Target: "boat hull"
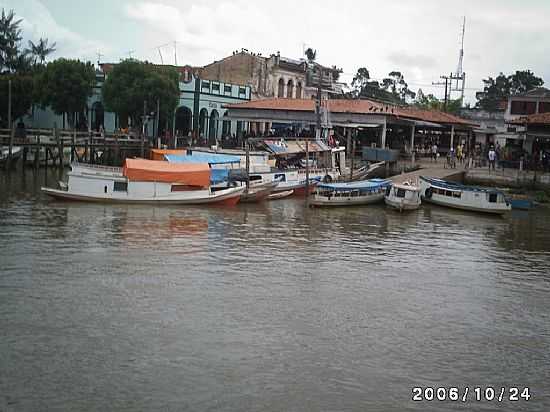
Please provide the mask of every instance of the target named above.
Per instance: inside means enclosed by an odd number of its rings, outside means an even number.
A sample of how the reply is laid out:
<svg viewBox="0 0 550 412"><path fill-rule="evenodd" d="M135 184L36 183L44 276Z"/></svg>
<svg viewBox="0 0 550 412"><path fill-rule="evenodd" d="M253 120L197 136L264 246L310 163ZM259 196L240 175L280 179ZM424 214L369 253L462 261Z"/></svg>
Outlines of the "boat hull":
<svg viewBox="0 0 550 412"><path fill-rule="evenodd" d="M208 204L224 206L233 206L237 204L244 189L241 187L222 190L215 192L210 196L190 198L178 198L174 197L170 198L165 197L161 198L120 198L105 196L106 197L73 193L63 190L45 187L41 187L41 191L45 194L60 200L88 202L103 203L146 204L153 204L158 205L162 204L173 205L197 205Z"/></svg>
<svg viewBox="0 0 550 412"><path fill-rule="evenodd" d="M289 190L285 191L272 193L268 196L267 200L273 200L282 199L293 195L294 191L295 190Z"/></svg>
<svg viewBox="0 0 550 412"><path fill-rule="evenodd" d="M377 203L381 202L384 198L384 193L372 194L374 195L351 197L337 197L333 196L329 197L321 196L315 196L311 198L309 202L310 206L321 207L352 206L365 205Z"/></svg>
<svg viewBox="0 0 550 412"><path fill-rule="evenodd" d="M401 211L406 211L415 210L419 208L422 202L403 201L390 199L386 196L384 199L386 205L391 208Z"/></svg>
<svg viewBox="0 0 550 412"><path fill-rule="evenodd" d="M250 187L241 194L240 198L240 202L247 203L255 203L260 202L267 199L272 192L273 189L277 186L277 182L270 182Z"/></svg>
<svg viewBox="0 0 550 412"><path fill-rule="evenodd" d="M468 205L452 204L448 202L438 200L433 198L429 199L423 198L423 201L442 206L461 210L475 212L491 214L498 215L503 215L510 211L510 208L502 209L489 209L481 207L469 206Z"/></svg>

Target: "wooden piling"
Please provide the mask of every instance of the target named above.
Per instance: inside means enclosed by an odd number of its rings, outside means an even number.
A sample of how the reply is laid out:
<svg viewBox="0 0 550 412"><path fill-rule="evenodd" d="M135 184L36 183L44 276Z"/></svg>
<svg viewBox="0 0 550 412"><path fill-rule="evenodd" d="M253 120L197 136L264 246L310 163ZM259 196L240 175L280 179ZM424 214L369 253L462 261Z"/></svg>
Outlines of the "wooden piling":
<svg viewBox="0 0 550 412"><path fill-rule="evenodd" d="M7 171L8 170L10 170L12 165L12 161L13 153L12 154L13 149L13 145L15 130L13 126L13 124L10 131L9 147L8 152L8 158L6 164Z"/></svg>

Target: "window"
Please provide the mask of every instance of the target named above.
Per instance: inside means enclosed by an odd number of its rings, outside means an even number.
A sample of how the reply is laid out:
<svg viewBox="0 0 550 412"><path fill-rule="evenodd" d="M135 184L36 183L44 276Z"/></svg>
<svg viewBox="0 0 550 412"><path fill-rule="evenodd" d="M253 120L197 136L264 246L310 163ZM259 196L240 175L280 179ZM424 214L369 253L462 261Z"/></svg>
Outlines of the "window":
<svg viewBox="0 0 550 412"><path fill-rule="evenodd" d="M227 94L231 94L232 90L232 87L229 85L225 85L224 88L224 93Z"/></svg>
<svg viewBox="0 0 550 412"><path fill-rule="evenodd" d="M452 196L452 192L450 191L445 191L445 196L447 196L451 197Z"/></svg>
<svg viewBox="0 0 550 412"><path fill-rule="evenodd" d="M246 88L244 87L239 87L239 95L243 94L246 95Z"/></svg>
<svg viewBox="0 0 550 412"><path fill-rule="evenodd" d="M497 201L497 193L489 193L488 198L489 198L489 202L492 203L496 203Z"/></svg>
<svg viewBox="0 0 550 412"><path fill-rule="evenodd" d="M453 192L453 197L456 198L461 198L461 192Z"/></svg>
<svg viewBox="0 0 550 412"><path fill-rule="evenodd" d="M539 113L545 113L550 112L550 102L539 102Z"/></svg>
<svg viewBox="0 0 550 412"><path fill-rule="evenodd" d="M513 115L525 115L534 114L536 111L536 102L532 101L513 101L512 100L510 113Z"/></svg>
<svg viewBox="0 0 550 412"><path fill-rule="evenodd" d="M212 86L212 92L216 92L219 93L220 89L220 85L217 83L213 83Z"/></svg>
<svg viewBox="0 0 550 412"><path fill-rule="evenodd" d="M115 191L119 191L123 192L127 191L127 186L128 186L127 182L123 182L115 181L114 184L113 190Z"/></svg>
<svg viewBox="0 0 550 412"><path fill-rule="evenodd" d="M210 82L206 81L202 81L201 85L202 89L208 89L209 91L210 87Z"/></svg>
<svg viewBox="0 0 550 412"><path fill-rule="evenodd" d="M404 198L405 196L405 190L401 188L398 188L396 192L396 197L400 198Z"/></svg>

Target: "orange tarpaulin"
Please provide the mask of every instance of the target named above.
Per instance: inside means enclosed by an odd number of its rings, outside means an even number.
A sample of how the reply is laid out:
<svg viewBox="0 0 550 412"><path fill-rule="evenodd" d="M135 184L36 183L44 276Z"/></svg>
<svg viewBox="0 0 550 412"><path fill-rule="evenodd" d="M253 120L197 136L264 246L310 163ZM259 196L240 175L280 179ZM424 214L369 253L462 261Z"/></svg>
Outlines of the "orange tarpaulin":
<svg viewBox="0 0 550 412"><path fill-rule="evenodd" d="M150 159L152 160L163 161L165 160L164 155L167 154L183 155L185 154L185 150L169 149L152 149L150 152Z"/></svg>
<svg viewBox="0 0 550 412"><path fill-rule="evenodd" d="M130 181L147 181L173 183L177 183L192 186L206 187L210 185L210 166L206 163L185 163L187 164L162 162L144 159L126 159L123 169L123 173Z"/></svg>

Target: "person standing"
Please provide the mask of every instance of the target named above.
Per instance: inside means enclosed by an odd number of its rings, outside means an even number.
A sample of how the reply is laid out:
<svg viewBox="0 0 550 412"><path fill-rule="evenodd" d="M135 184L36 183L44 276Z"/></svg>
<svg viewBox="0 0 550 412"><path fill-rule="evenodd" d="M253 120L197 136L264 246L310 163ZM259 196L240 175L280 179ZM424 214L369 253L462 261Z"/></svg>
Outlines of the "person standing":
<svg viewBox="0 0 550 412"><path fill-rule="evenodd" d="M435 141L432 147L432 157L435 162L437 162L437 158L438 150L437 143L436 145Z"/></svg>
<svg viewBox="0 0 550 412"><path fill-rule="evenodd" d="M489 166L489 170L490 172L492 167L493 172L495 169L496 153L493 147L492 145L488 153Z"/></svg>

